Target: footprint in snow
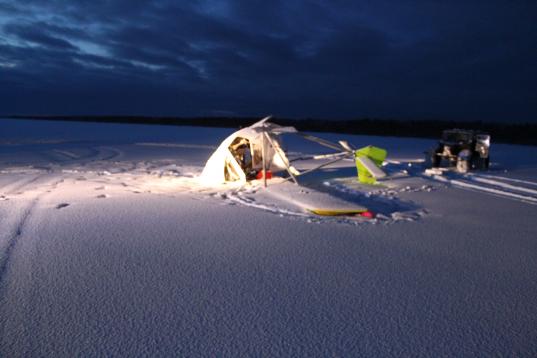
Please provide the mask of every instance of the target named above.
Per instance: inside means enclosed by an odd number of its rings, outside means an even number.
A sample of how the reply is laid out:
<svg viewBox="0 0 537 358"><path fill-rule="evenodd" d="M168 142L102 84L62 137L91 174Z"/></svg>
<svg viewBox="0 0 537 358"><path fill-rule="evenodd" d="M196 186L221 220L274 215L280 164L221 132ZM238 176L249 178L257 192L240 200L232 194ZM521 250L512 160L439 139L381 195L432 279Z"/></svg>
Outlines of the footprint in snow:
<svg viewBox="0 0 537 358"><path fill-rule="evenodd" d="M96 196L96 198L107 198L110 196L107 194L103 194Z"/></svg>
<svg viewBox="0 0 537 358"><path fill-rule="evenodd" d="M69 203L61 203L57 205L56 208L57 209L61 209L66 207L70 205Z"/></svg>
<svg viewBox="0 0 537 358"><path fill-rule="evenodd" d="M101 186L94 188L94 190L102 190L106 189L106 186Z"/></svg>

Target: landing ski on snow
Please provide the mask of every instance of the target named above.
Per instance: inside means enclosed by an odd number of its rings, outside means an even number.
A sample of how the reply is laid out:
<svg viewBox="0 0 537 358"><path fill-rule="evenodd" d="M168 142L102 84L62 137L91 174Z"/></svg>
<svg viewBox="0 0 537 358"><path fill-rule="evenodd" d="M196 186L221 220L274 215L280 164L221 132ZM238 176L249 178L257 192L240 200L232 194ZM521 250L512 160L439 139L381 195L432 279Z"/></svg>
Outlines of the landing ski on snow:
<svg viewBox="0 0 537 358"><path fill-rule="evenodd" d="M373 217L373 214L366 208L347 208L333 209L317 208L311 209L311 208L307 210L317 215L324 216L345 216L358 215L366 217Z"/></svg>

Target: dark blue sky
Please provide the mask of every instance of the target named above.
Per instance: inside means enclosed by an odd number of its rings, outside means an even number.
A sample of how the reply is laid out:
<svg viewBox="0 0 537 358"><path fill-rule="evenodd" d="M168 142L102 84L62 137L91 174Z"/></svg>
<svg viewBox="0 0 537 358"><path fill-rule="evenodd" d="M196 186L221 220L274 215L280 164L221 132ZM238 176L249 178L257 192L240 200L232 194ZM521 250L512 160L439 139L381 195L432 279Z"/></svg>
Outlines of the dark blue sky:
<svg viewBox="0 0 537 358"><path fill-rule="evenodd" d="M537 122L537 1L428 1L354 1L336 0L296 1L290 0L246 1L42 0L0 0L0 114L108 114L197 116L202 115L262 115L270 113L280 116L349 118L356 117L465 119Z"/></svg>

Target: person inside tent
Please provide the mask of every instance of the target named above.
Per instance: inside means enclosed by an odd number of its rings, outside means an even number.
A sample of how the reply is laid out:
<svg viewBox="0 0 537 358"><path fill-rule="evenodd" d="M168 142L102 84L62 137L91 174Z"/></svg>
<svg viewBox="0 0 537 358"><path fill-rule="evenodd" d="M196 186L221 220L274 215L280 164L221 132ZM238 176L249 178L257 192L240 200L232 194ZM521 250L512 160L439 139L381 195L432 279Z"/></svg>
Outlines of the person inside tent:
<svg viewBox="0 0 537 358"><path fill-rule="evenodd" d="M237 137L232 143L229 147L230 152L231 152L245 174L248 181L256 177L257 171L253 167L253 161L252 154L250 148L250 142L246 138Z"/></svg>

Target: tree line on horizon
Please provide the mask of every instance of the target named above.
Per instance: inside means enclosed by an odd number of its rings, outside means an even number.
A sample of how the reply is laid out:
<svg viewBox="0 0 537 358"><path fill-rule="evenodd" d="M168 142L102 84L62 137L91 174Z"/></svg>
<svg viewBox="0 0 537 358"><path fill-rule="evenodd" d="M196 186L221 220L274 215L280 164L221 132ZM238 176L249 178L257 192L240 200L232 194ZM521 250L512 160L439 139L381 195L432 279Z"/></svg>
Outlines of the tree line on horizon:
<svg viewBox="0 0 537 358"><path fill-rule="evenodd" d="M494 142L531 145L537 145L537 124L475 121L425 120L405 120L368 118L343 120L337 119L294 119L274 117L271 121L281 125L292 126L301 131L324 132L364 135L433 138L439 138L443 130L455 128L475 130L489 133ZM163 125L217 127L236 128L246 127L259 120L259 117L163 117L141 116L10 116L10 118L71 121Z"/></svg>

